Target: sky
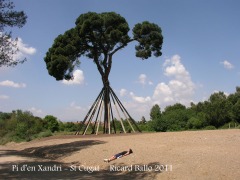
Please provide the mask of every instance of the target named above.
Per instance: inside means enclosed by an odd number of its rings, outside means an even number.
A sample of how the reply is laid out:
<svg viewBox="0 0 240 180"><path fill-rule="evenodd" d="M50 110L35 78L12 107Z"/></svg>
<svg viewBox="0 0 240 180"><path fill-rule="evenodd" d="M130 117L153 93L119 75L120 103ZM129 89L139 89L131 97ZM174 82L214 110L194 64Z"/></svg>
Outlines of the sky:
<svg viewBox="0 0 240 180"><path fill-rule="evenodd" d="M18 47L20 51L15 58L27 58L26 62L13 67L0 67L0 112L7 112L19 109L26 111L31 111L35 116L44 117L51 114L62 121L78 121L83 119L102 88L101 78L96 66L90 59L80 58L81 63L79 68L74 71L74 81L56 81L54 77L49 75L44 60L45 54L52 45L55 38L66 31L75 26L75 21L79 15L90 11L99 13L114 11L126 19L130 28L129 35L133 36L131 31L135 24L145 21L153 22L161 27L164 40L162 47L162 57L152 57L144 61L134 56L136 43L132 42L127 47L116 53L113 57L112 69L109 78L111 86L131 116L138 121L143 115L148 121L150 110L154 104L158 104L163 112L165 107L177 103L181 103L188 107L191 102L197 103L203 101L208 100L209 96L215 92L221 91L227 94L235 93L236 86L240 86L240 24L239 20L240 14L240 1L236 0L153 0L149 1L141 0L123 0L119 1L105 0L34 0L14 0L15 10L23 10L28 16L27 22L23 28L11 28L13 38L18 37Z"/></svg>

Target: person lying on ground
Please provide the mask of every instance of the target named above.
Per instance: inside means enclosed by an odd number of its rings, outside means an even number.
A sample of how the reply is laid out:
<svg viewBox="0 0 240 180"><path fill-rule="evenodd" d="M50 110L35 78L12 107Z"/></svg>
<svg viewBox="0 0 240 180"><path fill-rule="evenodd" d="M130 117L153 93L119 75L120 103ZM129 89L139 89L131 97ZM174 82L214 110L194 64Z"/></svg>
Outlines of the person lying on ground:
<svg viewBox="0 0 240 180"><path fill-rule="evenodd" d="M132 149L127 150L129 151L124 151L117 154L116 154L110 158L108 159L104 159L104 162L109 162L122 157L125 156L129 155L129 154L133 153Z"/></svg>

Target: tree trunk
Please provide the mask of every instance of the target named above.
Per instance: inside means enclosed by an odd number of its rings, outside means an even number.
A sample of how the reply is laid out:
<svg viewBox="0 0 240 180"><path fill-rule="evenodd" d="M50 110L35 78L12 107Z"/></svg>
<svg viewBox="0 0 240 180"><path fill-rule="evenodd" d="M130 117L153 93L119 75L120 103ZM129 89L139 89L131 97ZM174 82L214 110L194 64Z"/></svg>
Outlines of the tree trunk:
<svg viewBox="0 0 240 180"><path fill-rule="evenodd" d="M104 89L104 122L103 133L105 134L109 133L110 134L111 132L110 121L109 110L110 112L109 108L110 104L109 105L110 101L110 97L109 84L108 76L103 76L102 78Z"/></svg>

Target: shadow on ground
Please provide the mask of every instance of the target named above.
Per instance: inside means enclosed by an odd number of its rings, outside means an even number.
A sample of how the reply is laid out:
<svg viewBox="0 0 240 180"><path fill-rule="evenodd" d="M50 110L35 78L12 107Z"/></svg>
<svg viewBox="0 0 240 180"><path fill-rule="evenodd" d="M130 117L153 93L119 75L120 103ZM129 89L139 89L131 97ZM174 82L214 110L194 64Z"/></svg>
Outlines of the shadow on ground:
<svg viewBox="0 0 240 180"><path fill-rule="evenodd" d="M165 171L164 166L157 162L153 162L148 164L134 164L130 165L119 163L110 163L102 169L99 165L93 166L85 166L76 162L72 164L60 163L57 159L68 156L80 150L96 145L105 143L104 141L92 140L82 140L69 143L60 144L56 145L44 146L28 148L20 151L10 150L0 150L0 158L7 158L11 156L17 156L21 158L27 158L27 160L19 160L14 162L0 163L0 175L1 179L67 179L101 179L99 180L118 179L128 180L131 179L155 179L158 174Z"/></svg>
<svg viewBox="0 0 240 180"><path fill-rule="evenodd" d="M34 156L40 158L45 158L53 160L55 160L58 158L60 158L71 155L72 154L77 151L87 148L91 146L105 143L104 141L92 140L80 140L82 141L77 141L69 143L60 144L47 146L34 147L25 149L21 151L17 151L18 155L30 157L28 156ZM17 154L16 153L16 151L14 152L9 151L7 155L11 155L11 153Z"/></svg>
<svg viewBox="0 0 240 180"><path fill-rule="evenodd" d="M121 164L117 164L109 165L108 169L101 169L97 166L90 167L86 167L83 165L70 165L52 161L46 162L36 161L34 162L27 162L15 164L11 163L2 165L0 163L0 177L3 179L85 179L98 179L102 180L109 179L121 179L125 180L134 179L156 179L157 175L165 170L161 169L155 168L161 166L158 162L149 163L148 165L138 164L131 165L132 169L127 169L124 167L129 167L129 165ZM135 168L135 166L140 167L152 167L152 169L150 170ZM118 170L113 170L115 169L110 167L113 166L118 167ZM43 171L45 167L50 168L46 171ZM55 171L50 171L51 167L53 170L55 167ZM28 170L26 167L27 164Z"/></svg>

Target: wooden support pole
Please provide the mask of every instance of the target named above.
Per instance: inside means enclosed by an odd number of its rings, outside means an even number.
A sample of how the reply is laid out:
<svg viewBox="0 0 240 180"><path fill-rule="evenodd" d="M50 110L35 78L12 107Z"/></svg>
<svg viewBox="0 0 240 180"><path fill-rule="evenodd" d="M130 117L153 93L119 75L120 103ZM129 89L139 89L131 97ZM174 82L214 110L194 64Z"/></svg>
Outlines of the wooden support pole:
<svg viewBox="0 0 240 180"><path fill-rule="evenodd" d="M85 125L85 123L93 109L98 99L102 94L103 92L103 87L102 89L98 96L89 110L83 121L80 125L77 133L79 134L79 133L84 125Z"/></svg>
<svg viewBox="0 0 240 180"><path fill-rule="evenodd" d="M97 128L96 132L96 136L98 133L99 127L101 120L102 116L103 106L104 106L102 102L101 107L100 118L98 120Z"/></svg>
<svg viewBox="0 0 240 180"><path fill-rule="evenodd" d="M138 131L141 132L134 120L132 118L124 107L110 86L104 86L96 99L85 117L82 123L79 127L79 130L75 133L78 134L81 130L84 125L85 127L82 134L84 135L86 134L89 127L91 125L92 130L92 134L96 134L96 136L99 132L99 127L101 123L102 116L104 116L103 121L103 133L106 134L111 134L112 132L112 127L114 131L115 134L116 132L116 126L114 118L112 106L112 102L110 101L113 101L114 105L120 121L124 133L126 133L126 130L124 126L123 119L122 119L120 114L119 109L121 110L133 132L135 132L133 125L134 124ZM92 122L94 118L95 118L94 124L93 122ZM92 125L90 124L93 123Z"/></svg>
<svg viewBox="0 0 240 180"><path fill-rule="evenodd" d="M110 126L111 128L110 123L110 103L108 101L108 131L110 135L111 133L111 129Z"/></svg>
<svg viewBox="0 0 240 180"><path fill-rule="evenodd" d="M99 97L96 102L92 113L90 117L89 118L86 128L84 130L83 135L85 135L88 128L93 118L95 113L100 101L101 101L101 95L100 97L99 95L100 99Z"/></svg>
<svg viewBox="0 0 240 180"><path fill-rule="evenodd" d="M122 121L122 119L119 113L118 108L117 109L115 102L114 104L115 108L119 118L122 128L125 134L126 132L126 131Z"/></svg>
<svg viewBox="0 0 240 180"><path fill-rule="evenodd" d="M115 135L116 134L116 130L114 118L113 116L112 105L111 100L110 102L110 111L112 122L112 126L114 130Z"/></svg>
<svg viewBox="0 0 240 180"><path fill-rule="evenodd" d="M94 125L92 129L92 134L94 134L95 132L96 127L95 129L97 121L98 120L99 112L101 108L102 104L103 100L102 102L102 97L100 97L100 102L99 100L100 104L100 108L99 106L97 114Z"/></svg>
<svg viewBox="0 0 240 180"><path fill-rule="evenodd" d="M135 126L140 133L141 131L133 119L122 104L120 100L118 98L114 92L111 88L112 87L108 87L110 88L110 90L114 96L119 105L123 108L120 108L124 110L124 113L125 111L131 121Z"/></svg>

